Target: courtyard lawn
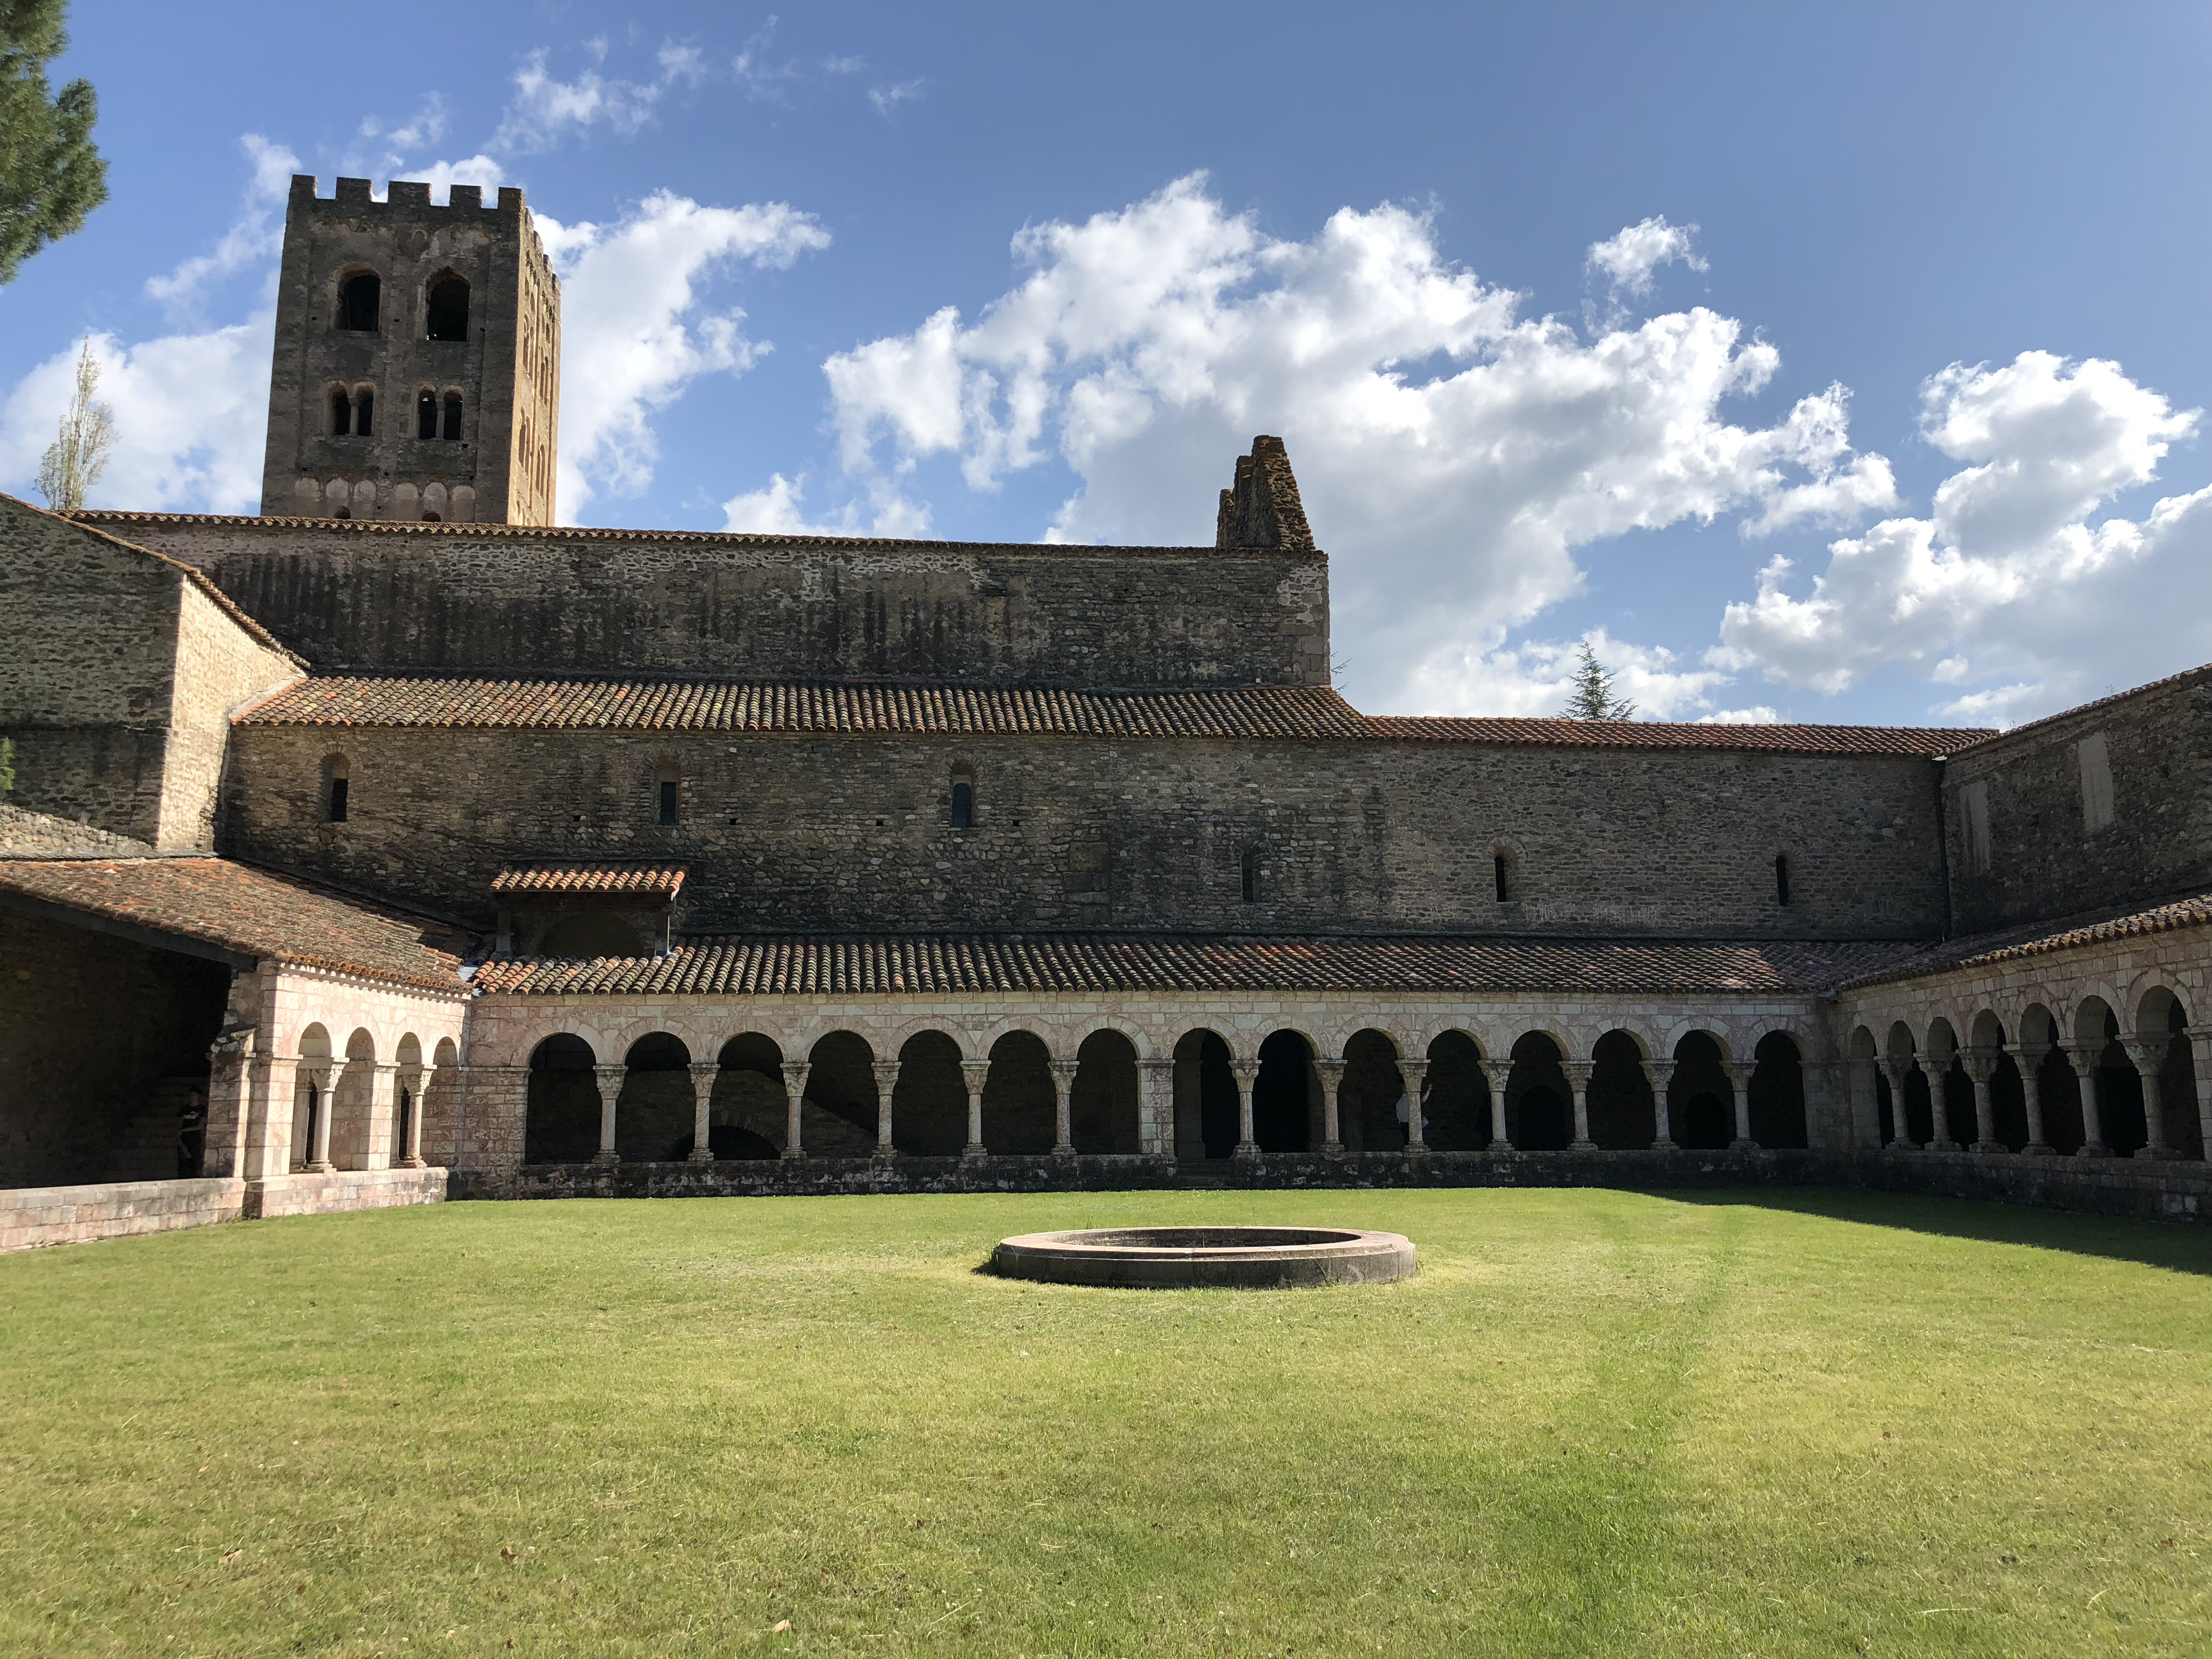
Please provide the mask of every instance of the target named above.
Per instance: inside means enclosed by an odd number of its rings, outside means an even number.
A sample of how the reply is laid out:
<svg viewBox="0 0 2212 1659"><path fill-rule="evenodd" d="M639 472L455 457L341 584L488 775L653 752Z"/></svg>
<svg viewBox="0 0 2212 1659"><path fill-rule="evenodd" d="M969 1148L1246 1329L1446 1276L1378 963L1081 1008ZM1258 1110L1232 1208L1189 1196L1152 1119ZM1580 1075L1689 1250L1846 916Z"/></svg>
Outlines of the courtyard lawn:
<svg viewBox="0 0 2212 1659"><path fill-rule="evenodd" d="M1839 1192L1680 1199L1605 1191L1468 1190L477 1204L244 1224L0 1259L0 1655L2202 1655L2212 1650L2212 1231ZM1274 1292L1134 1292L1029 1286L975 1272L997 1237L1047 1227L1200 1219L1357 1224L1406 1231L1421 1249L1420 1277L1397 1286Z"/></svg>

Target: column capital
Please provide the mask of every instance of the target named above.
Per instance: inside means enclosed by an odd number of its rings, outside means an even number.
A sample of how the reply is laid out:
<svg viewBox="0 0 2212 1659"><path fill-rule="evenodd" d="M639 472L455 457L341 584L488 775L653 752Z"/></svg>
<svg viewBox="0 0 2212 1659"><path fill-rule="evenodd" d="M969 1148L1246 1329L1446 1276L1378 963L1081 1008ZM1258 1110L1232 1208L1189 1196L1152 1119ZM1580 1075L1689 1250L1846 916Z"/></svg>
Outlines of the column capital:
<svg viewBox="0 0 2212 1659"><path fill-rule="evenodd" d="M1262 1062L1256 1059L1244 1060L1232 1058L1229 1065L1241 1089L1248 1090L1254 1085Z"/></svg>
<svg viewBox="0 0 2212 1659"><path fill-rule="evenodd" d="M1425 1079L1431 1062L1425 1057L1418 1059L1401 1059L1396 1062L1401 1076L1407 1085L1409 1091L1417 1088Z"/></svg>
<svg viewBox="0 0 2212 1659"><path fill-rule="evenodd" d="M603 1083L611 1080L618 1087L627 1075L628 1070L627 1065L618 1063L609 1065L594 1065L592 1069L596 1077Z"/></svg>
<svg viewBox="0 0 2212 1659"><path fill-rule="evenodd" d="M963 1060L960 1063L967 1089L971 1093L980 1093L987 1085L991 1065L988 1059L981 1060Z"/></svg>
<svg viewBox="0 0 2212 1659"><path fill-rule="evenodd" d="M2167 1034L2159 1034L2122 1037L2124 1048L2139 1072L2155 1073L2163 1064L2170 1045Z"/></svg>
<svg viewBox="0 0 2212 1659"><path fill-rule="evenodd" d="M1994 1048L1974 1046L1958 1050L1960 1066L1971 1080L1978 1084L1985 1084L1993 1077L2002 1051Z"/></svg>
<svg viewBox="0 0 2212 1659"><path fill-rule="evenodd" d="M1326 1087L1332 1089L1340 1088L1349 1063L1340 1058L1336 1059L1317 1060L1314 1062L1317 1072Z"/></svg>
<svg viewBox="0 0 2212 1659"><path fill-rule="evenodd" d="M1650 1078L1663 1086L1667 1083L1670 1082L1679 1063L1672 1058L1649 1057L1643 1060L1643 1064Z"/></svg>
<svg viewBox="0 0 2212 1659"><path fill-rule="evenodd" d="M1048 1062L1057 1087L1064 1090L1071 1086L1079 1069L1080 1062L1076 1060L1056 1059Z"/></svg>
<svg viewBox="0 0 2212 1659"><path fill-rule="evenodd" d="M1578 1090L1585 1089L1595 1070L1595 1062L1591 1060L1561 1060L1561 1066L1571 1085Z"/></svg>
<svg viewBox="0 0 2212 1659"><path fill-rule="evenodd" d="M786 1060L780 1063L787 1093L803 1094L811 1072L811 1060Z"/></svg>
<svg viewBox="0 0 2212 1659"><path fill-rule="evenodd" d="M702 1085L710 1088L720 1075L721 1068L719 1060L708 1061L695 1061L688 1067L696 1086Z"/></svg>
<svg viewBox="0 0 2212 1659"><path fill-rule="evenodd" d="M895 1088L900 1072L902 1062L896 1059L887 1060L876 1060L872 1062L871 1067L876 1085L879 1091L887 1091Z"/></svg>

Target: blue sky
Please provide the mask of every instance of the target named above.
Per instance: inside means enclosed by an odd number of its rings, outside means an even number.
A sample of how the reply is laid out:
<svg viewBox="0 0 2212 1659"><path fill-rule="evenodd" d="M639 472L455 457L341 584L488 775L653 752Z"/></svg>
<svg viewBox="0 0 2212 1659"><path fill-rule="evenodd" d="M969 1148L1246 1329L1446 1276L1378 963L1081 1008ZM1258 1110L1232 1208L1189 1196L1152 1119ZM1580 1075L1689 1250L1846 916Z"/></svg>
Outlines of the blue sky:
<svg viewBox="0 0 2212 1659"><path fill-rule="evenodd" d="M2007 723L2212 658L2212 466L2198 410L2212 403L2210 10L2195 5L902 8L384 4L361 27L340 12L229 3L220 11L77 1L67 64L98 86L113 199L0 294L0 488L27 494L79 339L94 337L125 437L98 503L249 512L256 506L277 188L299 170L522 184L565 272L563 514L587 523L1109 541L1209 541L1214 494L1253 432L1284 434L1333 573L1341 686L1372 710L1550 713L1574 644L1591 637L1648 714L1675 717Z"/></svg>

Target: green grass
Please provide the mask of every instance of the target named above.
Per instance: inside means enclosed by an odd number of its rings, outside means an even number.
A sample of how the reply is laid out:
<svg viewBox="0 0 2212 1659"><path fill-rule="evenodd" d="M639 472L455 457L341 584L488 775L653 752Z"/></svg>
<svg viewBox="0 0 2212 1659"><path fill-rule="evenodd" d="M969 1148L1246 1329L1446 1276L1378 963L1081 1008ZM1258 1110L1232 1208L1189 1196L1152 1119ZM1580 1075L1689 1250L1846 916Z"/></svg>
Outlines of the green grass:
<svg viewBox="0 0 2212 1659"><path fill-rule="evenodd" d="M1474 1190L483 1204L252 1224L0 1260L0 1654L1117 1655L2201 1655L2212 1651L2212 1231L1836 1192L1748 1202L1596 1192ZM1130 1292L1021 1285L974 1271L996 1237L1049 1226L1204 1218L1372 1225L1407 1232L1421 1248L1420 1277L1399 1286L1281 1292Z"/></svg>

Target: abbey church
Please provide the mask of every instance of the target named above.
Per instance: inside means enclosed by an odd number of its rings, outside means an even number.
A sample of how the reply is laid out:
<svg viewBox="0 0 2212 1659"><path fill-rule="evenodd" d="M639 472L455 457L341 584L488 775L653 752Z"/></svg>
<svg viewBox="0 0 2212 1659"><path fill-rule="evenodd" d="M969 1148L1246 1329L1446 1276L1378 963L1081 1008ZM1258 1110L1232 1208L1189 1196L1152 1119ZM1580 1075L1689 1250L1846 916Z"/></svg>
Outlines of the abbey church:
<svg viewBox="0 0 2212 1659"><path fill-rule="evenodd" d="M560 290L521 194L338 179L332 197L294 179L282 257L261 514L50 513L0 496L0 1248L227 1219L481 1197L1315 1184L1869 1185L2199 1220L2212 1218L2212 668L2199 669L2011 731L1364 715L1331 687L1328 567L1279 439L1223 458L1214 544L1199 548L1006 544L557 527Z"/></svg>

